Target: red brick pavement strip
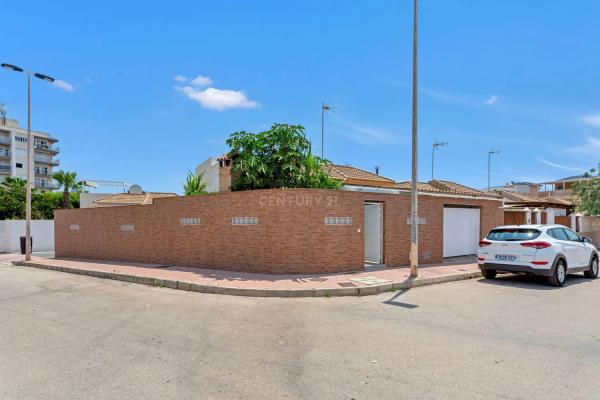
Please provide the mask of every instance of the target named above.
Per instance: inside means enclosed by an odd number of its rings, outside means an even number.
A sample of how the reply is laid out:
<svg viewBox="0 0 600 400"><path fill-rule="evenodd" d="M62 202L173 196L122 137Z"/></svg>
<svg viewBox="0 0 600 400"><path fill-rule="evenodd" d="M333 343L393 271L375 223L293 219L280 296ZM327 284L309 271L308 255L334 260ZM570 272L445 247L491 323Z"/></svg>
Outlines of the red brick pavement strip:
<svg viewBox="0 0 600 400"><path fill-rule="evenodd" d="M342 296L363 296L403 289L481 277L476 263L440 264L419 267L420 277L415 279L410 278L410 268L383 268L364 272L314 275L282 275L247 273L196 268L95 260L63 259L43 258L33 257L31 262L24 262L22 256L0 257L0 261L10 260L13 264L109 279L125 281L133 283L206 293L261 297L319 297ZM365 285L352 279L365 277L377 278L386 281L371 285Z"/></svg>

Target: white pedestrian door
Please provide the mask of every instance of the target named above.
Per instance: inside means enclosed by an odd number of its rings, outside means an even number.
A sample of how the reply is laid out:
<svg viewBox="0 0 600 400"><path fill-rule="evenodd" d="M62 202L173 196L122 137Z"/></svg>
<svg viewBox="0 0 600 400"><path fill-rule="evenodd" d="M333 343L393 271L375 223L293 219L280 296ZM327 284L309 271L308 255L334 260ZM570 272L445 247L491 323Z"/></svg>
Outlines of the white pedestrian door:
<svg viewBox="0 0 600 400"><path fill-rule="evenodd" d="M382 239L383 235L382 230L382 218L383 216L381 203L365 203L364 208L364 214L365 218L364 227L365 261L367 263L382 264Z"/></svg>
<svg viewBox="0 0 600 400"><path fill-rule="evenodd" d="M480 209L476 208L444 207L443 214L443 257L451 257L476 254L480 237Z"/></svg>

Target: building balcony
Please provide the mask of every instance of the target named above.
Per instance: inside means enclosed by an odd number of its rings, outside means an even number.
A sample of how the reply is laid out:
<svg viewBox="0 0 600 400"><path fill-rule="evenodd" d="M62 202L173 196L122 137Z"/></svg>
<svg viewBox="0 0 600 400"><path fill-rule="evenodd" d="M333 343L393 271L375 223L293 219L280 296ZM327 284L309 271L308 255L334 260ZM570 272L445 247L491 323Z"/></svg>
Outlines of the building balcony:
<svg viewBox="0 0 600 400"><path fill-rule="evenodd" d="M10 152L6 151L0 151L0 159L10 159L11 157L11 156Z"/></svg>
<svg viewBox="0 0 600 400"><path fill-rule="evenodd" d="M571 196L572 194L572 190L570 189L562 189L560 190L542 191L538 192L538 197L549 197L547 196L558 197Z"/></svg>
<svg viewBox="0 0 600 400"><path fill-rule="evenodd" d="M40 189L49 190L57 190L59 187L59 185L51 182L43 182L39 180L36 179L35 182L35 187Z"/></svg>
<svg viewBox="0 0 600 400"><path fill-rule="evenodd" d="M49 171L45 172L41 171L34 171L35 176L38 177L45 177L50 178L52 177L52 173Z"/></svg>
<svg viewBox="0 0 600 400"><path fill-rule="evenodd" d="M34 155L34 162L37 163L41 163L56 166L60 164L60 160L49 157Z"/></svg>
<svg viewBox="0 0 600 400"><path fill-rule="evenodd" d="M11 172L11 166L9 165L1 165L0 163L0 174L4 175L12 173Z"/></svg>
<svg viewBox="0 0 600 400"><path fill-rule="evenodd" d="M51 154L55 154L59 153L60 149L59 147L55 147L41 144L34 144L34 147L35 151L46 152Z"/></svg>
<svg viewBox="0 0 600 400"><path fill-rule="evenodd" d="M9 137L0 136L0 144L9 145L11 145L11 138Z"/></svg>

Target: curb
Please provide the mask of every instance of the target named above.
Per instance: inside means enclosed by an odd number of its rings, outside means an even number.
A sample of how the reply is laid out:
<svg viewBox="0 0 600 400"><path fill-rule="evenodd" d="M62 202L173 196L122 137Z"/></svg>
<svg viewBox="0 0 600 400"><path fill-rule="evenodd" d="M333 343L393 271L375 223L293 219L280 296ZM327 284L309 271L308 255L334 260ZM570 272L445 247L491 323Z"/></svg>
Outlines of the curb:
<svg viewBox="0 0 600 400"><path fill-rule="evenodd" d="M483 276L480 271L429 278L418 278L414 280L409 279L403 282L396 282L367 286L336 288L292 289L263 289L228 287L198 284L184 281L177 281L118 273L78 269L23 261L13 261L12 265L43 269L120 281L151 286L203 293L255 297L275 297L284 298L317 297L366 296L406 289L478 278Z"/></svg>

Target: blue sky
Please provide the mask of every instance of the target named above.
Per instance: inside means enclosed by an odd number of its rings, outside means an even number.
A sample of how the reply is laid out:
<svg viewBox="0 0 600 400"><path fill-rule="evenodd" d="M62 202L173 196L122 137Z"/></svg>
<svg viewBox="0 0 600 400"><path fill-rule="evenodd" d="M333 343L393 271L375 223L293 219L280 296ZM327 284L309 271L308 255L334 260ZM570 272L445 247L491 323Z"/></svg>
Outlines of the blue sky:
<svg viewBox="0 0 600 400"><path fill-rule="evenodd" d="M0 60L53 76L64 82L57 88L37 80L33 86L32 127L59 137L61 167L88 179L120 180L139 184L146 190L180 192L186 172L208 157L226 152L225 138L236 130L261 131L277 121L304 125L317 153L320 149L320 102L331 102L336 111L327 115L325 157L337 163L350 164L372 171L379 164L382 174L402 181L410 178L410 166L412 1L312 1L145 2L143 7L121 1L87 2L8 2L2 5L3 34ZM516 1L420 1L420 180L430 179L431 145L436 139L450 143L436 155L436 177L484 188L487 182L487 151L501 150L493 162L492 186L515 180L541 181L580 173L600 162L600 23L600 1L581 1L571 4L562 0ZM0 101L7 104L9 115L25 122L26 101L24 77L3 69L0 73Z"/></svg>

